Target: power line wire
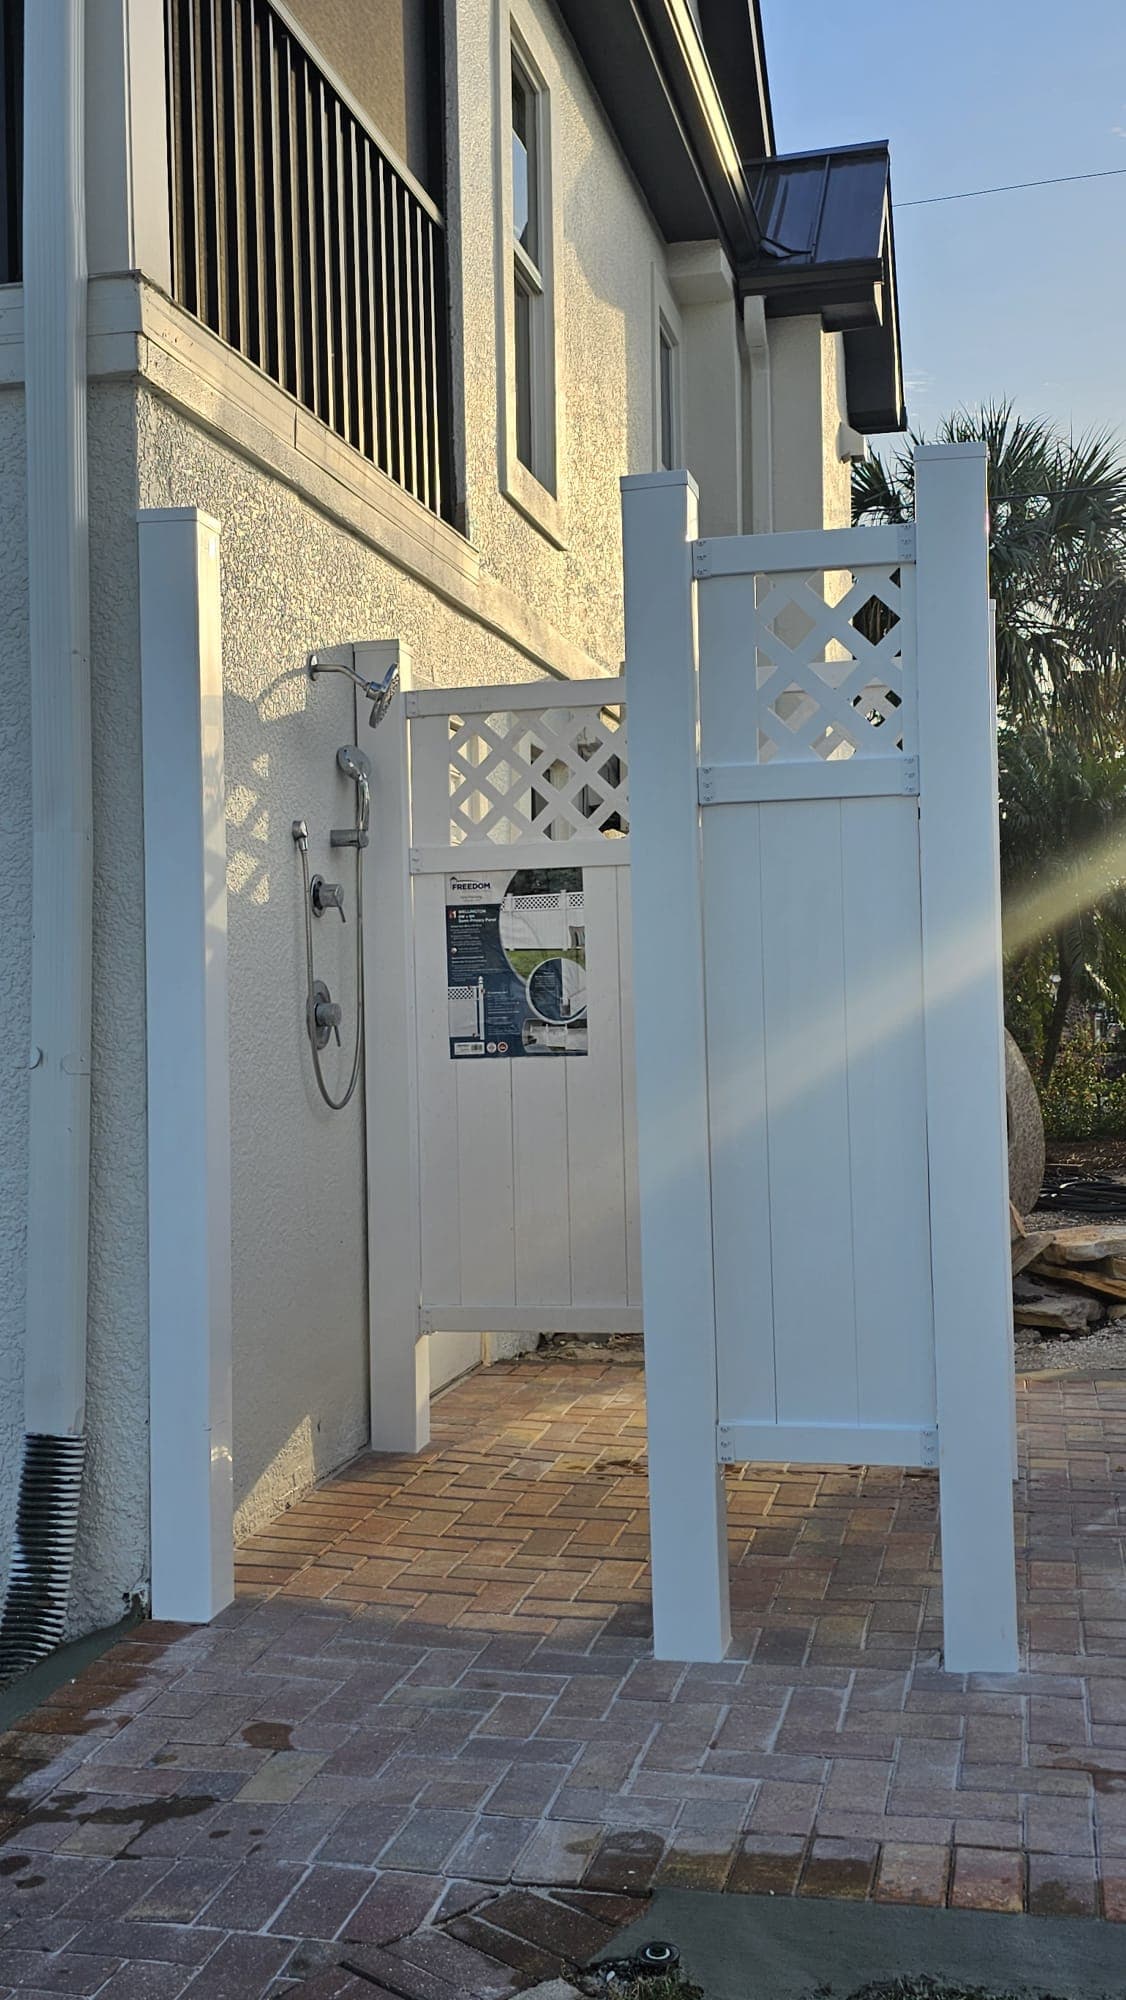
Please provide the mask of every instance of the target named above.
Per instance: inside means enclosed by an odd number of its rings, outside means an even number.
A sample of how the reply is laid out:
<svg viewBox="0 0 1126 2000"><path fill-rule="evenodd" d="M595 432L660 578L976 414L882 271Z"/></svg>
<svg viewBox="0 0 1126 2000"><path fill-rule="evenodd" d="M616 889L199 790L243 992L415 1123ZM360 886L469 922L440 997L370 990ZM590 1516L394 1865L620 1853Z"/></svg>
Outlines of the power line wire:
<svg viewBox="0 0 1126 2000"><path fill-rule="evenodd" d="M911 207L940 204L998 194L1005 192L1025 190L1126 175L1126 167L1117 169L1103 170L1002 185L904 201L898 200L894 203L896 211Z"/></svg>

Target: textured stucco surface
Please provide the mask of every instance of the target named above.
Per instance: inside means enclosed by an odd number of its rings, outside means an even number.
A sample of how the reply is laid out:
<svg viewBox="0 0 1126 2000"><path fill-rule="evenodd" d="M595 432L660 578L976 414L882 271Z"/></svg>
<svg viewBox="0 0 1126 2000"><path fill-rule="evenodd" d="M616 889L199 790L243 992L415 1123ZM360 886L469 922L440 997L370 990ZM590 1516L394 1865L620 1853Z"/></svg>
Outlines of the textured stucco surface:
<svg viewBox="0 0 1126 2000"><path fill-rule="evenodd" d="M838 425L847 416L842 336L823 332L817 316L800 316L769 321L771 378L774 529L778 531L846 526L851 521L851 468L837 456Z"/></svg>
<svg viewBox="0 0 1126 2000"><path fill-rule="evenodd" d="M29 880L31 857L26 555L24 402L22 392L0 393L0 832L6 863L0 874L0 1581L7 1581L23 1429L23 1367L28 1090L27 1051L29 1032L31 942Z"/></svg>
<svg viewBox="0 0 1126 2000"><path fill-rule="evenodd" d="M450 684L527 679L534 671L516 649L444 604L281 484L145 391L140 400L140 504L201 507L220 520L228 812L234 1295L234 1448L237 1532L244 1535L365 1443L368 1433L364 1148L359 1099L338 1115L325 1109L313 1085L303 1024L304 948L292 818L308 819L311 868L343 881L353 909L353 858L329 852L328 829L351 818L352 789L334 768L336 747L354 737L350 690L339 680L310 686L303 668L309 648L355 637L399 637L410 647L419 681ZM472 0L457 8L458 97L462 110L458 182L467 198L459 233L466 262L464 342L469 520L486 570L612 670L621 659L619 475L653 465L653 264L664 251L565 40L540 8L557 67L553 100L561 232L556 273L564 352L562 489L572 538L566 553L555 548L498 492L494 212L495 7ZM330 918L316 925L317 971L345 1003L345 1055L353 1016L352 932ZM379 1238L369 1247L378 1283Z"/></svg>
<svg viewBox="0 0 1126 2000"><path fill-rule="evenodd" d="M514 650L442 604L356 539L145 391L140 400L140 492L144 507L197 505L219 520L225 695L232 1140L234 1443L237 1532L244 1535L364 1444L368 1434L364 1142L359 1095L343 1113L329 1112L315 1091L303 1023L305 976L299 864L290 833L294 817L309 822L311 869L345 882L349 925L328 917L315 925L316 970L345 1005L344 1054L330 1053L329 1078L342 1070L354 1018L354 859L329 847L328 830L352 818L354 793L336 769L335 750L355 737L351 692L341 679L309 683L304 664L310 648L356 637L399 637L411 648L417 679L442 684L528 678L533 670ZM378 1279L379 1238L371 1247Z"/></svg>
<svg viewBox="0 0 1126 2000"><path fill-rule="evenodd" d="M559 496L566 518L568 548L560 552L499 490L497 470L497 103L506 103L508 59L497 32L498 0L460 0L446 13L456 81L456 116L450 144L457 163L449 209L450 236L463 268L460 302L455 297L454 336L464 373L466 459L464 483L471 533L491 574L517 586L533 608L614 671L622 658L620 475L653 468L654 264L664 271L665 248L627 169L583 71L550 6L516 7L517 25L532 16L549 58L556 220L555 279L562 354ZM498 93L497 60L505 66Z"/></svg>
<svg viewBox="0 0 1126 2000"><path fill-rule="evenodd" d="M91 552L91 657L95 807L94 974L87 1438L88 1454L70 1610L70 1629L78 1633L117 1620L132 1592L145 1588L148 1567L147 1380L143 920L136 645L134 392L125 385L93 385L89 397ZM0 885L0 1317L0 1574L7 1580L23 1433L24 1255L26 1203L30 971L30 781L23 398L10 392L0 397L0 630L3 688L0 722L0 821L7 863Z"/></svg>
<svg viewBox="0 0 1126 2000"><path fill-rule="evenodd" d="M145 983L139 681L137 660L136 391L129 384L95 382L90 385L88 415L91 570L92 738L94 766L94 975L91 1114L91 1199L87 1408L88 1458L70 1611L76 1633L115 1620L133 1593L145 1594L148 1576L148 1441Z"/></svg>
<svg viewBox="0 0 1126 2000"><path fill-rule="evenodd" d="M141 384L92 384L90 405L96 896L89 1398L90 1459L72 1623L76 1630L110 1621L147 1577L147 1375L143 852L135 507L198 506L220 520L227 760L236 1528L247 1534L367 1440L367 1276L369 1247L377 1284L380 1241L366 1242L362 1100L331 1114L315 1092L303 1022L305 971L299 868L289 828L297 815L309 821L312 868L344 882L353 914L353 856L330 851L328 831L352 817L353 790L335 769L335 749L356 736L350 690L339 680L310 685L303 667L309 648L351 638L400 637L412 651L417 681L450 684L527 679L536 671L516 647L445 603L225 439L220 404L208 389L209 429ZM654 466L654 295L664 291L665 250L548 0L513 0L517 23L534 29L552 94L560 424L559 496L567 546L560 550L501 493L498 478L498 270L510 247L496 207L498 114L507 115L507 0L449 0L451 147L454 371L465 414L460 482L481 567L586 656L615 671L622 657L619 476ZM10 864L0 885L0 1134L0 1568L7 1559L20 1442L27 1073L29 800L22 398L0 394L0 620L5 698L0 713L0 815ZM847 517L847 471L833 462L840 354L816 328L775 363L775 475L793 482L778 527ZM353 930L330 917L316 926L317 970L345 1006L345 1046L354 1023ZM691 467L706 491L708 466Z"/></svg>

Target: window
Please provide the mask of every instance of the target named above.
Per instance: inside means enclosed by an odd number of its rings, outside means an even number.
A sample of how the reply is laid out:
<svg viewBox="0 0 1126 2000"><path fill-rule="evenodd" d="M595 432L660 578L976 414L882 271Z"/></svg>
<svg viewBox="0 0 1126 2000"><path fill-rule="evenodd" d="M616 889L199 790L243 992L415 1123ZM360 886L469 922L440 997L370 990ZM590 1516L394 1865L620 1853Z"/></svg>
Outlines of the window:
<svg viewBox="0 0 1126 2000"><path fill-rule="evenodd" d="M549 352L548 296L544 252L546 197L545 94L518 52L513 49L511 73L511 218L514 302L513 321L513 357L516 455L521 464L549 491L554 488L554 433Z"/></svg>
<svg viewBox="0 0 1126 2000"><path fill-rule="evenodd" d="M677 354L677 345L662 316L658 324L658 442L660 467L665 470L674 470L680 462Z"/></svg>

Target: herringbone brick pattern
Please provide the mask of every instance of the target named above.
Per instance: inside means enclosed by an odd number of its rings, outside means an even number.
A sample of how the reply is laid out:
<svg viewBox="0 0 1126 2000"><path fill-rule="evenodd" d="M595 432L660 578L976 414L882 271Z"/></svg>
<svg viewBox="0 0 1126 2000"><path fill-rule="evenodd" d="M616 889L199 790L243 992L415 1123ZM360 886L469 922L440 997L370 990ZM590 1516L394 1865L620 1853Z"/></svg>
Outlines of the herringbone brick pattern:
<svg viewBox="0 0 1126 2000"><path fill-rule="evenodd" d="M541 1930L523 1940L527 1965L567 1959L564 1935L586 1897L640 1895L654 1883L1126 1918L1126 1380L1034 1379L1022 1389L1022 1472L1017 1494L1025 1665L1019 1677L945 1676L939 1666L940 1589L934 1476L877 1469L741 1468L728 1483L735 1639L728 1661L690 1668L649 1658L643 1401L640 1371L619 1365L525 1362L473 1376L436 1406L435 1444L419 1458L364 1458L313 1494L240 1552L241 1600L206 1630L143 1628L0 1744L7 1830L0 1856L0 1989L142 1996L280 1993L313 1974L324 1993L379 1987L379 1953L404 1936L438 1995L459 1951L482 1953L508 1993L533 1979L510 1962L531 1901ZM499 1930L507 1941L503 1980L483 1942Z"/></svg>

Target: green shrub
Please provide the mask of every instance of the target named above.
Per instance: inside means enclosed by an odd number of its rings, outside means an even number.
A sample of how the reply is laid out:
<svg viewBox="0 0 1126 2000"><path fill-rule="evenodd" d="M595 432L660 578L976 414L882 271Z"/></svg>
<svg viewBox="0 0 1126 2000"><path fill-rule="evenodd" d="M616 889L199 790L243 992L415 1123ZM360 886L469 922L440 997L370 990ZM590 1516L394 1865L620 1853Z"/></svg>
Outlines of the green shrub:
<svg viewBox="0 0 1126 2000"><path fill-rule="evenodd" d="M1061 1048L1048 1085L1041 1090L1041 1101L1047 1137L1061 1141L1126 1136L1126 1078L1107 1078L1105 1050L1085 1029L1071 1036Z"/></svg>

